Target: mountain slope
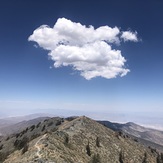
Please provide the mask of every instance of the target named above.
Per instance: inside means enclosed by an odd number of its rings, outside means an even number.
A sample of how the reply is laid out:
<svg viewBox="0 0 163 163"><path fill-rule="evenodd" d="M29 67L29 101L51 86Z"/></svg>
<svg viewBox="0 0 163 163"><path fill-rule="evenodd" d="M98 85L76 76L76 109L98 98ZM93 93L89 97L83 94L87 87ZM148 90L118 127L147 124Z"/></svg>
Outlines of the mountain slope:
<svg viewBox="0 0 163 163"><path fill-rule="evenodd" d="M0 130L0 134L3 136L5 136L13 134L19 132L24 129L30 126L37 124L42 121L45 121L43 120L50 118L48 117L40 117L33 119L29 120L25 120L15 124L9 125L5 127L2 127Z"/></svg>
<svg viewBox="0 0 163 163"><path fill-rule="evenodd" d="M95 121L83 116L70 121L65 120L56 126L57 125L51 125L51 129L46 125L42 122L41 126L44 124L47 131L35 139L31 140L28 144L28 148L24 146L23 148L14 152L9 155L8 159L5 160L4 163L8 163L12 162L17 163L24 162L22 163L37 162L50 162L63 163L61 162L70 163L72 162L77 163L99 163L97 162L106 163L106 162L111 163L158 163L156 162L158 155L158 153L149 149L144 147L144 146L128 137L113 131L100 124ZM46 123L50 123L48 119Z"/></svg>
<svg viewBox="0 0 163 163"><path fill-rule="evenodd" d="M50 131L56 130L56 127L62 123L63 119L58 117L54 117L49 119L49 118L42 121L40 121L36 124L30 125L32 126L27 127L20 131L16 133L6 136L1 137L0 140L0 163L6 159L6 157L12 153L17 150L20 150L27 145L28 145L27 143L36 138L44 134L49 130Z"/></svg>
<svg viewBox="0 0 163 163"><path fill-rule="evenodd" d="M14 124L24 121L28 121L34 119L42 117L50 117L53 115L41 113L36 113L38 114L33 114L21 116L12 117L0 118L0 129Z"/></svg>
<svg viewBox="0 0 163 163"><path fill-rule="evenodd" d="M122 131L126 133L127 134L131 135L140 139L143 139L163 146L163 131L161 131L157 130L144 127L141 126L131 122L129 122L125 124L114 123L107 121L98 121L98 122L115 131Z"/></svg>

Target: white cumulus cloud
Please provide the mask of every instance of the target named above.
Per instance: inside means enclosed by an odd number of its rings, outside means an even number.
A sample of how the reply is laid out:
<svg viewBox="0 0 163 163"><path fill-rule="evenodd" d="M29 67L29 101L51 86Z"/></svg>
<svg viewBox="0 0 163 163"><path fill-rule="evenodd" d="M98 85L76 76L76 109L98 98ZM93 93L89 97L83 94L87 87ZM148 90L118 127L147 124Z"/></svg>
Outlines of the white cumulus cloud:
<svg viewBox="0 0 163 163"><path fill-rule="evenodd" d="M138 32L125 31L123 32L122 33L121 38L125 40L123 41L131 41L138 42L137 33Z"/></svg>
<svg viewBox="0 0 163 163"><path fill-rule="evenodd" d="M87 27L79 23L73 22L65 18L59 18L55 24L53 28L46 25L43 25L36 29L33 33L28 39L30 41L34 41L41 47L49 51L48 55L54 62L54 67L57 68L63 66L71 66L75 70L79 71L81 75L86 79L89 80L95 77L101 76L108 79L126 75L130 70L125 67L126 59L122 55L120 50L114 49L112 48L112 44L120 44L120 38L126 41L138 41L137 37L137 33L133 33L129 31L121 32L119 28L117 27L112 28L108 26L102 26L96 29L92 26Z"/></svg>

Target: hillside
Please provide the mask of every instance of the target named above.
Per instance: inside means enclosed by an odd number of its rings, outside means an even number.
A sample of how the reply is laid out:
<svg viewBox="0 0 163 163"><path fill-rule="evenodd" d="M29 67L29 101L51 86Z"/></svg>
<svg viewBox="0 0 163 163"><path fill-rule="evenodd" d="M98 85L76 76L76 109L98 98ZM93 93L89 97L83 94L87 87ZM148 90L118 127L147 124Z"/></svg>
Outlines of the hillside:
<svg viewBox="0 0 163 163"><path fill-rule="evenodd" d="M161 145L162 147L162 152L163 150L163 131L161 131L157 130L144 127L131 122L126 123L124 124L114 123L107 121L98 121L98 122L111 129L115 131L122 131L127 134L131 135L138 139L142 142L142 140L146 140L145 143L145 144L149 144L149 145L153 146L153 145L158 147L159 146ZM156 143L152 145L151 142Z"/></svg>
<svg viewBox="0 0 163 163"><path fill-rule="evenodd" d="M61 124L62 120L62 118L57 117L53 117L55 118L46 119L42 121L40 121L36 124L34 124L25 128L19 132L6 136L4 136L0 137L0 162L4 160L10 154L16 150L20 150L21 149L26 145L27 145L26 143L46 133L48 129L50 131L55 130L56 126ZM32 122L36 122L34 119Z"/></svg>
<svg viewBox="0 0 163 163"><path fill-rule="evenodd" d="M0 132L1 136L5 136L13 134L19 132L24 129L28 127L36 124L44 120L50 118L48 117L37 117L39 118L35 118L30 120L24 120L15 124L11 124L4 127L0 128Z"/></svg>
<svg viewBox="0 0 163 163"><path fill-rule="evenodd" d="M10 117L0 118L0 129L5 128L5 127L13 125L23 121L27 121L42 117L50 117L53 115L41 113L36 113L38 114L33 114L21 116Z"/></svg>
<svg viewBox="0 0 163 163"><path fill-rule="evenodd" d="M93 120L83 116L73 119L62 119L58 117L49 119L38 124L37 126L28 128L28 129L6 140L1 141L0 146L3 144L3 146L0 152L4 152L7 147L12 146L13 149L8 157L3 163L26 163L43 162L70 163L107 163L105 162L112 163L158 163L161 159L158 153L154 150L145 147L140 143L135 141L131 138L121 133L109 129Z"/></svg>

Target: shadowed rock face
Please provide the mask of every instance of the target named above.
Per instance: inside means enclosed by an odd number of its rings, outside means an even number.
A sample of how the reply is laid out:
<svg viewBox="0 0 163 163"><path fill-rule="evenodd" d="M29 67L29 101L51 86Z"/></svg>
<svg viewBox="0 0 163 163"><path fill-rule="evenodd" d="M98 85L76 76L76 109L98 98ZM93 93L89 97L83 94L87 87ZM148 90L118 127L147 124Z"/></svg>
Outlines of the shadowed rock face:
<svg viewBox="0 0 163 163"><path fill-rule="evenodd" d="M44 125L45 127L46 133L44 132L38 137L28 142L28 148L22 155L22 149L16 150L10 154L8 158L3 163L8 163L12 162L17 163L24 162L22 163L37 162L48 162L63 163L61 162L70 163L113 163L141 163L145 162L152 163L157 163L158 153L150 149L145 147L139 143L134 141L130 138L120 133L114 132L113 130L109 129L93 120L83 116L74 119L70 121L65 120L60 123L53 125L52 123L53 119L50 119L45 122L43 122L40 125L41 129ZM36 130L34 129L27 132L32 132ZM50 128L47 126L50 125Z"/></svg>

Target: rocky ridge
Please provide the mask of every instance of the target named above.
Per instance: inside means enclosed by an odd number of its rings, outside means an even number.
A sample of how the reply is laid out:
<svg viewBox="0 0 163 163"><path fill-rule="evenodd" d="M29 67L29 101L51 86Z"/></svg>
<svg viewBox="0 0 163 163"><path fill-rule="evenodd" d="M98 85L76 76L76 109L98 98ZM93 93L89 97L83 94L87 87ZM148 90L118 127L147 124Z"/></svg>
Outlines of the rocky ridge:
<svg viewBox="0 0 163 163"><path fill-rule="evenodd" d="M135 141L127 135L120 132L114 132L113 130L109 129L93 120L84 116L73 119L70 121L63 119L57 125L54 122L49 129L48 127L49 121L48 119L45 125L43 121L39 126L45 126L45 132L44 132L39 136L31 140L24 146L20 150L15 150L5 159L4 163L32 163L36 162L43 163L77 163L136 163L161 163L161 155L155 150L147 148L138 142ZM52 118L50 122L52 123ZM25 137L26 135L22 136Z"/></svg>

